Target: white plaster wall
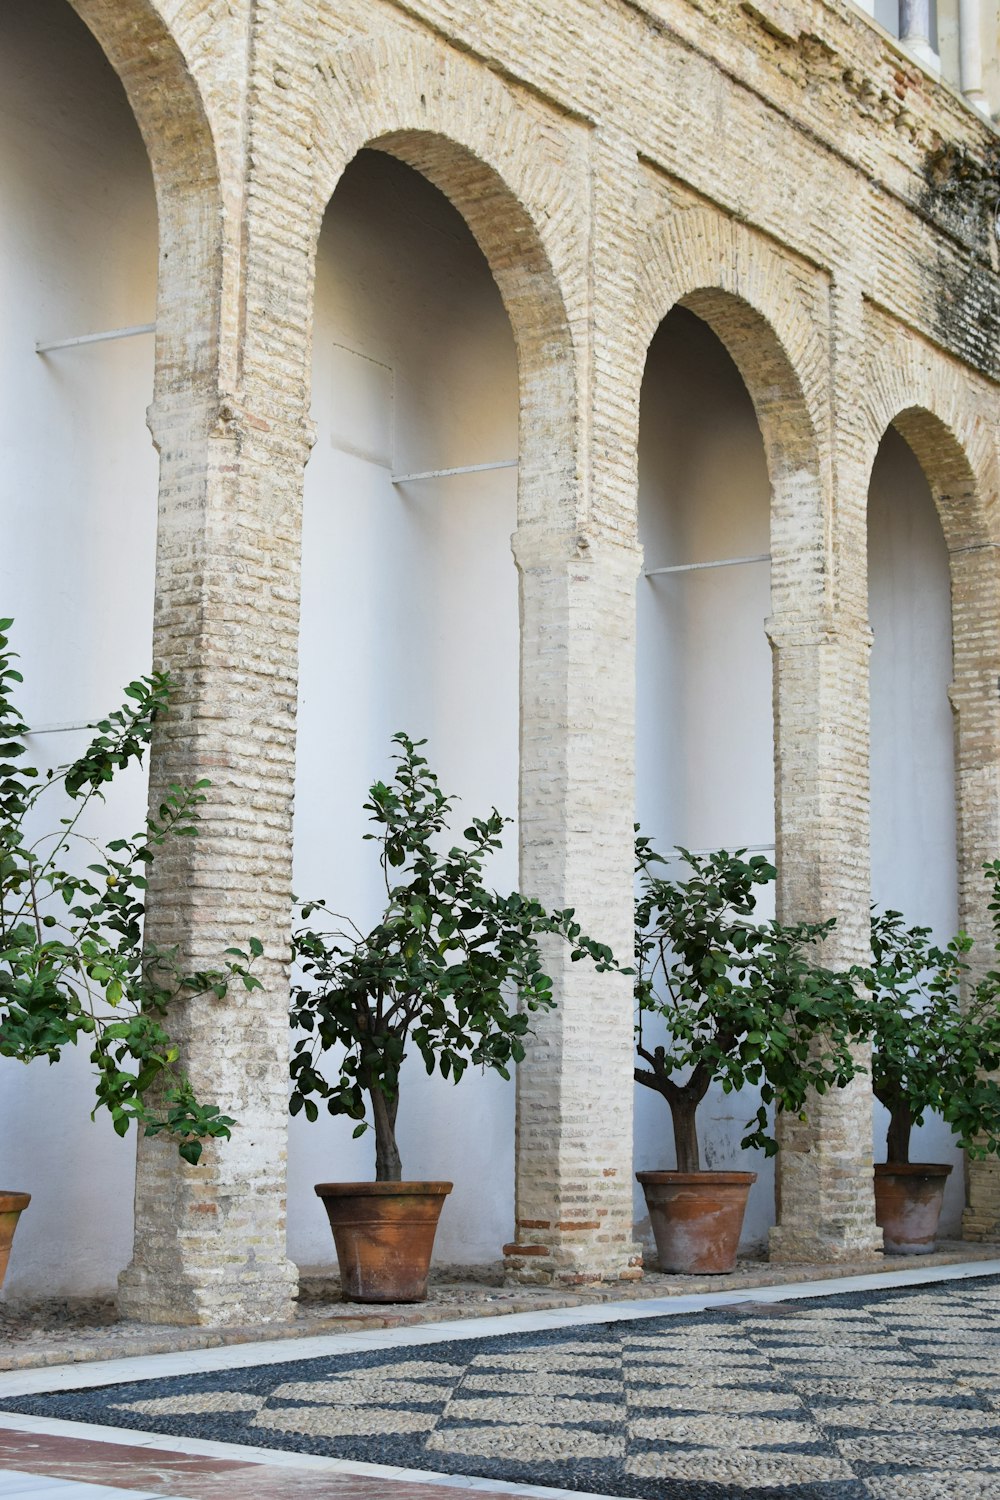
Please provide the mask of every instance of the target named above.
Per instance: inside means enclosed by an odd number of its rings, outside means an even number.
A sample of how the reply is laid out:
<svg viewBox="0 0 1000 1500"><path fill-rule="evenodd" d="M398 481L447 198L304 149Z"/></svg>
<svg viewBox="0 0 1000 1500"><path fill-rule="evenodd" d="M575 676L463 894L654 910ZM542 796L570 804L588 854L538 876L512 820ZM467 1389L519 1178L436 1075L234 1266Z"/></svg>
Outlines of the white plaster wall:
<svg viewBox="0 0 1000 1500"><path fill-rule="evenodd" d="M313 412L319 435L308 467L305 506L294 884L298 895L322 896L364 926L380 914L381 877L362 806L370 783L389 774L389 738L397 729L429 740L425 752L446 793L460 793L465 811L516 813L518 736L518 587L509 542L516 523L516 471L512 469L393 486L390 475L510 459L517 455L517 370L511 329L485 261L459 215L437 191L411 170L379 153L363 153L347 171L327 212L319 248L314 345ZM453 1179L435 1247L437 1262L495 1262L513 1227L513 1088L496 1077L467 1074L458 1087L428 1076L415 1055L404 1070L398 1128L405 1177ZM352 1141L352 1122L325 1116L313 1126L300 1117L292 1122L289 1157L289 1252L300 1265L331 1265L335 1256L323 1208L311 1189L317 1181L371 1179L374 1171L374 1135ZM492 871L496 886L511 890L517 883L516 830L513 826Z"/></svg>
<svg viewBox="0 0 1000 1500"><path fill-rule="evenodd" d="M156 216L151 175L141 140L118 80L65 0L1 0L0 13L0 616L12 616L26 681L20 699L28 724L83 723L119 705L123 685L150 667L157 464L144 417L152 393L153 353L151 337L37 356L34 341L153 321L155 313ZM109 1291L130 1255L134 1136L119 1141L106 1117L90 1122L90 1079L85 1057L71 1053L59 1067L0 1060L0 1184L33 1193L18 1230L4 1294L13 1296ZM108 835L140 829L145 815L145 780L141 773L114 791L89 826ZM88 735L62 733L33 738L33 761L41 767L63 763L86 746Z"/></svg>
<svg viewBox="0 0 1000 1500"><path fill-rule="evenodd" d="M770 597L767 562L638 580L637 665L637 818L662 853L679 844L692 850L765 846L760 852L773 859L773 738L770 649L764 632ZM661 326L650 348L641 397L639 521L645 568L769 553L769 486L761 435L746 387L721 343L704 323L685 310L676 308ZM743 1245L761 1244L773 1219L773 1167L760 1154L741 1151L742 1126L757 1107L756 1095L727 1096L713 1088L699 1110L703 1168L757 1170L744 1228ZM669 1110L658 1094L636 1086L635 1169L672 1168L675 1164ZM635 1191L639 1234L649 1233L641 1191ZM762 920L773 915L773 894L769 889L758 907Z"/></svg>
<svg viewBox="0 0 1000 1500"><path fill-rule="evenodd" d="M911 925L928 925L945 942L957 929L957 865L954 796L953 720L947 693L952 671L949 568L945 541L926 479L910 448L892 428L886 433L873 469L869 495L869 613L874 636L871 665L871 846L873 899L880 907L901 910ZM942 1223L945 1233L958 1233L964 1200L963 1161L950 1132L938 1117L930 1117L911 1140L911 1160L952 1162ZM886 1110L875 1105L875 1160L885 1161Z"/></svg>

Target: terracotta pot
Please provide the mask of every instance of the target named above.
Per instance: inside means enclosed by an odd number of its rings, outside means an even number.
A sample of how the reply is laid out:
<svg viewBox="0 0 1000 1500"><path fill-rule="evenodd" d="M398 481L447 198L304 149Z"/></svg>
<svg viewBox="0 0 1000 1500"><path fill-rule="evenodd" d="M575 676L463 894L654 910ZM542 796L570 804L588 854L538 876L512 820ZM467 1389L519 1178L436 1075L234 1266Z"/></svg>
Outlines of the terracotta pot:
<svg viewBox="0 0 1000 1500"><path fill-rule="evenodd" d="M758 1174L751 1172L696 1172L637 1172L637 1179L643 1187L657 1249L660 1271L687 1274L725 1274L735 1269L737 1252L749 1191Z"/></svg>
<svg viewBox="0 0 1000 1500"><path fill-rule="evenodd" d="M27 1207L30 1201L30 1194L0 1190L0 1286L2 1286L9 1259L12 1241L20 1213Z"/></svg>
<svg viewBox="0 0 1000 1500"><path fill-rule="evenodd" d="M364 1302L414 1302L426 1299L429 1269L436 1229L445 1197L453 1190L450 1182L332 1183L316 1185L315 1192L323 1200L333 1232L340 1267L343 1296L348 1300Z"/></svg>
<svg viewBox="0 0 1000 1500"><path fill-rule="evenodd" d="M875 1204L876 1222L883 1229L885 1252L897 1254L927 1254L932 1252L943 1203L946 1180L952 1169L951 1165L920 1163L890 1163L875 1165Z"/></svg>

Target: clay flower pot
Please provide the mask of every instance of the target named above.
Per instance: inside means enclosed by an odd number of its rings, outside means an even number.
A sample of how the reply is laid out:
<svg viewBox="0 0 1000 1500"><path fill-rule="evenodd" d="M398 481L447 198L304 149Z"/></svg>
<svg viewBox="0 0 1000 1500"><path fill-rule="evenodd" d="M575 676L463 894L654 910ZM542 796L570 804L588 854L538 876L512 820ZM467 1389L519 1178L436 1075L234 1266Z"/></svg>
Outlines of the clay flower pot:
<svg viewBox="0 0 1000 1500"><path fill-rule="evenodd" d="M883 1229L885 1252L897 1254L927 1254L933 1252L947 1178L952 1170L952 1166L943 1164L889 1162L875 1165L875 1211L877 1224Z"/></svg>
<svg viewBox="0 0 1000 1500"><path fill-rule="evenodd" d="M0 1190L0 1286L2 1286L9 1259L13 1237L20 1214L30 1203L30 1194Z"/></svg>
<svg viewBox="0 0 1000 1500"><path fill-rule="evenodd" d="M414 1302L426 1299L429 1269L436 1229L445 1197L453 1190L450 1182L330 1183L316 1185L315 1191L324 1203L334 1236L345 1299L362 1302Z"/></svg>
<svg viewBox="0 0 1000 1500"><path fill-rule="evenodd" d="M752 1172L699 1172L653 1171L636 1173L645 1195L657 1249L660 1271L687 1274L724 1274L735 1270L737 1251L750 1188L758 1175Z"/></svg>

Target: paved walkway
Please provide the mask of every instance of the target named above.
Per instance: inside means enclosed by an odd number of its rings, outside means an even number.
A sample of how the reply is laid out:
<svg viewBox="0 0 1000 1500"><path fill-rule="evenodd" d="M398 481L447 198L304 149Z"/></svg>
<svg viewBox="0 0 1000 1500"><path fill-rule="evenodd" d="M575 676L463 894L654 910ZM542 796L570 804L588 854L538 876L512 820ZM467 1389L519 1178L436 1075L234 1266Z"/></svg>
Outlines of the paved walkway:
<svg viewBox="0 0 1000 1500"><path fill-rule="evenodd" d="M331 1500L457 1500L457 1495L561 1494L703 1500L1000 1500L1000 1262L849 1278L821 1283L591 1307L32 1370L0 1376L0 1500L126 1500L127 1495L209 1500L312 1498Z"/></svg>

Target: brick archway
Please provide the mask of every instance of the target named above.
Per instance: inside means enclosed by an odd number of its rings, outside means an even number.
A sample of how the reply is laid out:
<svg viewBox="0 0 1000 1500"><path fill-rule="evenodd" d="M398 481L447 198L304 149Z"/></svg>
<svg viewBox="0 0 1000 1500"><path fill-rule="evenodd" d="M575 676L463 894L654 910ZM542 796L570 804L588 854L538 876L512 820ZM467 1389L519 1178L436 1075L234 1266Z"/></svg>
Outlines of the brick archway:
<svg viewBox="0 0 1000 1500"><path fill-rule="evenodd" d="M866 770L854 749L864 729L867 704L843 685L866 677L868 642L841 596L834 517L834 476L830 438L829 283L824 273L775 247L745 226L703 206L674 204L664 193L639 252L637 337L646 345L670 307L680 304L704 320L721 341L737 366L758 417L771 487L771 619L775 752L775 811L778 914L786 920L838 920L823 957L836 966L851 963L867 914L867 897L858 890L855 846L867 847L862 802L849 788L866 786ZM871 1190L870 1091L863 1077L846 1089L813 1102L807 1122L782 1120L777 1188L778 1222L770 1248L775 1259L848 1258L870 1254L880 1242Z"/></svg>
<svg viewBox="0 0 1000 1500"><path fill-rule="evenodd" d="M953 361L895 329L890 332L872 322L860 388L861 462L868 473L887 427L894 426L914 452L929 483L950 553L1000 543L1000 460L992 427L996 397L995 388L972 376Z"/></svg>
<svg viewBox="0 0 1000 1500"><path fill-rule="evenodd" d="M427 178L461 214L484 254L510 321L517 353L519 397L518 529L513 542L520 583L520 877L523 888L553 906L593 904L606 922L609 884L627 915L631 860L621 865L619 839L605 833L599 796L587 836L565 819L566 806L594 799L593 787L606 788L614 734L629 732L618 711L610 735L593 714L592 676L579 642L599 637L601 612L615 618L605 629L610 653L625 638L619 620L629 610L634 561L585 537L587 468L581 417L588 399L586 352L591 297L585 217L590 175L588 135L578 125L544 126L531 100L454 50L426 40L394 43L381 39L335 54L316 95L313 242L340 175L359 150L368 148L391 154ZM531 1279L631 1276L630 1112L610 1108L599 1132L581 1101L589 1095L591 1061L575 1039L586 1035L630 1077L631 1027L625 982L552 957L560 1006L538 1024L539 1041L517 1073L516 1230L507 1249L511 1273ZM628 679L627 671L611 670L609 695Z"/></svg>
<svg viewBox="0 0 1000 1500"><path fill-rule="evenodd" d="M219 382L220 350L218 331L222 282L224 227L219 166L205 102L177 37L153 0L68 0L96 39L121 81L144 140L154 177L159 224L156 372L156 402L188 399L194 387L206 401Z"/></svg>
<svg viewBox="0 0 1000 1500"><path fill-rule="evenodd" d="M674 304L685 305L710 325L726 347L737 366L755 406L772 468L778 462L818 468L817 433L823 429L827 359L824 346L826 278L774 249L766 240L738 222L702 207L666 208L660 203L638 248L636 341L644 353L657 327Z"/></svg>
<svg viewBox="0 0 1000 1500"><path fill-rule="evenodd" d="M997 693L1000 671L1000 476L992 436L965 378L949 365L908 348L900 361L880 365L867 405L866 456L873 463L875 449L890 425L908 443L928 483L947 546L950 572L953 670L949 695L953 712L955 755L955 799L959 924L977 940L972 957L977 971L992 966L994 935L982 865L995 858L1000 842L1000 704ZM964 1232L972 1239L992 1239L1000 1228L1000 1168L995 1161L968 1161Z"/></svg>
<svg viewBox="0 0 1000 1500"><path fill-rule="evenodd" d="M771 489L771 619L768 626L775 654L776 841L779 870L779 908L784 916L811 917L817 910L810 843L816 831L797 826L787 798L802 779L791 743L800 739L801 704L793 708L781 690L780 643L812 633L830 618L835 605L833 565L829 550L830 458L819 438L825 424L824 387L826 360L818 327L821 288L743 226L698 207L659 215L640 249L637 289L637 341L644 351L671 306L683 306L702 319L719 338L736 365L753 404L763 440Z"/></svg>
<svg viewBox="0 0 1000 1500"><path fill-rule="evenodd" d="M960 921L988 952L992 936L981 865L994 857L1000 838L1000 792L995 785L1000 757L1000 718L996 689L1000 674L1000 462L990 424L995 393L984 385L978 389L965 371L913 340L899 337L887 344L874 343L868 362L863 406L862 465L867 477L887 428L892 426L909 445L927 480L948 549L952 604L953 681L951 691L956 737L956 808L958 841Z"/></svg>
<svg viewBox="0 0 1000 1500"><path fill-rule="evenodd" d="M586 166L585 143L570 129L561 140L541 128L524 100L454 50L425 40L401 45L384 39L337 54L335 73L322 79L315 101L316 168L311 209L314 246L324 211L348 162L363 148L382 150L414 168L444 194L464 218L484 254L510 320L518 356L520 408L519 526L573 527L577 514L578 349L572 322L585 316L588 297L580 213Z"/></svg>
<svg viewBox="0 0 1000 1500"><path fill-rule="evenodd" d="M777 251L747 227L701 206L664 210L661 203L638 249L636 344L641 376L650 339L673 305L684 306L707 323L730 354L750 395L761 431L771 486L772 609L776 618L805 608L831 609L834 585L827 555L828 531L825 521L830 485L829 452L820 438L827 422L828 360L823 338L827 317L827 279ZM634 415L638 423L638 384L634 394Z"/></svg>

